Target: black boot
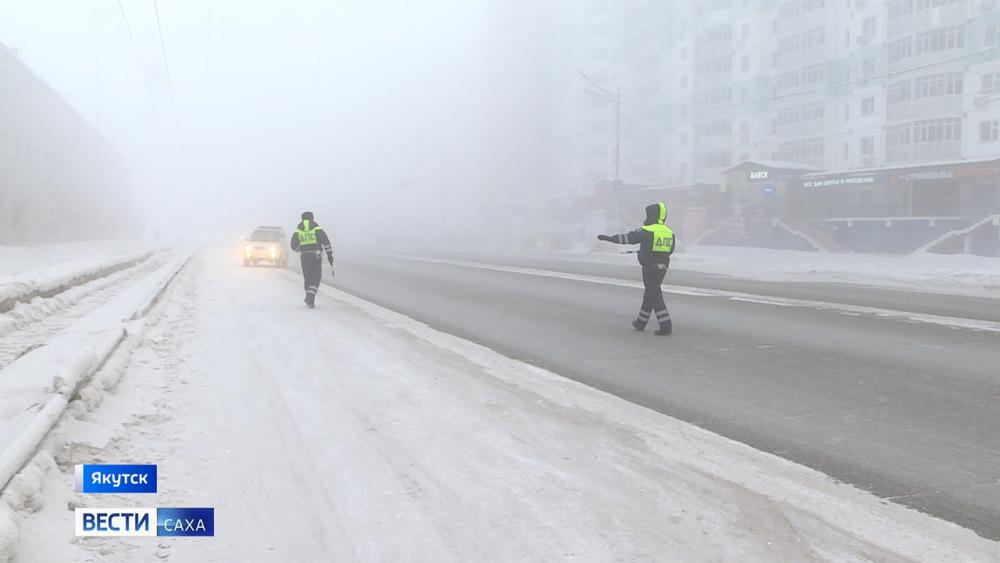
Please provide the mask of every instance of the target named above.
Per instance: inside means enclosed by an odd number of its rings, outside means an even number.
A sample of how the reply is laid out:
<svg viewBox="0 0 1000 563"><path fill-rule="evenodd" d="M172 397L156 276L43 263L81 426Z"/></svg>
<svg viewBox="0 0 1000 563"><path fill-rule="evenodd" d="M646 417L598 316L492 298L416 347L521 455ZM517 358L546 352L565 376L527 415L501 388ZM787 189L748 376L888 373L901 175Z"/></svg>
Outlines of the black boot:
<svg viewBox="0 0 1000 563"><path fill-rule="evenodd" d="M311 309L315 307L314 302L314 296L310 294L306 296L305 300L305 304Z"/></svg>
<svg viewBox="0 0 1000 563"><path fill-rule="evenodd" d="M640 331L640 332L644 331L646 324L646 323L638 319L637 319L632 322L632 326L634 327L636 331Z"/></svg>
<svg viewBox="0 0 1000 563"><path fill-rule="evenodd" d="M661 323L659 329L653 334L664 336L670 335L672 332L672 320L668 320L663 323Z"/></svg>

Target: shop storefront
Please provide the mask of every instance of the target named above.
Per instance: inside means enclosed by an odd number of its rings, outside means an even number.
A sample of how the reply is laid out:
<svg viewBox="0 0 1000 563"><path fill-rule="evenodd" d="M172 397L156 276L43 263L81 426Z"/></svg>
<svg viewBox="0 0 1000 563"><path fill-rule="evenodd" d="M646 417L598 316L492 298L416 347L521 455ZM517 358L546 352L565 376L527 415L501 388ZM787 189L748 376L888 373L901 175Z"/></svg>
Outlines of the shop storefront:
<svg viewBox="0 0 1000 563"><path fill-rule="evenodd" d="M769 161L745 161L725 171L726 184L731 195L729 202L734 215L764 219L775 219L785 216L795 198L795 192L798 188L803 174L818 170L807 165Z"/></svg>
<svg viewBox="0 0 1000 563"><path fill-rule="evenodd" d="M957 217L974 218L1000 212L1000 159L985 161L962 161L932 165L875 169L837 173L803 174L795 211L800 217L812 219L884 217Z"/></svg>

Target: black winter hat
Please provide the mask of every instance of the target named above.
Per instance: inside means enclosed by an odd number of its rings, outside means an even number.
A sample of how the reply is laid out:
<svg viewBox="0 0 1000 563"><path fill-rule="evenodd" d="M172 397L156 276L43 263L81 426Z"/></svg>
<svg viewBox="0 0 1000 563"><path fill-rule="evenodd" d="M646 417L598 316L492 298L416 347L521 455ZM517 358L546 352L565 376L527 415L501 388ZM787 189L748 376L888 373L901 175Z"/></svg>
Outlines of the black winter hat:
<svg viewBox="0 0 1000 563"><path fill-rule="evenodd" d="M314 216L312 211L306 211L301 214L301 219L310 221L314 220Z"/></svg>

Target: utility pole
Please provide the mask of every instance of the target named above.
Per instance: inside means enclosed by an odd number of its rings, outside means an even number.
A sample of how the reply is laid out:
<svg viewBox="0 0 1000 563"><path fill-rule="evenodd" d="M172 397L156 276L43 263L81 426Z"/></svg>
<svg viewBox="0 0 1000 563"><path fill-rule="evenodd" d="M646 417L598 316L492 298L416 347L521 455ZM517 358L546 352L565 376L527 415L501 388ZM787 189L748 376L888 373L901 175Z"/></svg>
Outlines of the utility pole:
<svg viewBox="0 0 1000 563"><path fill-rule="evenodd" d="M621 157L621 88L617 86L616 96L614 101L615 107L615 117L616 121L615 142L615 190L621 189L620 159Z"/></svg>
<svg viewBox="0 0 1000 563"><path fill-rule="evenodd" d="M615 148L613 190L612 198L613 204L613 219L616 223L619 219L618 201L619 197L618 193L623 189L623 182L621 175L621 86L617 86L615 94L599 84L580 69L576 72L598 91L584 89L583 91L608 103L613 104L615 113Z"/></svg>

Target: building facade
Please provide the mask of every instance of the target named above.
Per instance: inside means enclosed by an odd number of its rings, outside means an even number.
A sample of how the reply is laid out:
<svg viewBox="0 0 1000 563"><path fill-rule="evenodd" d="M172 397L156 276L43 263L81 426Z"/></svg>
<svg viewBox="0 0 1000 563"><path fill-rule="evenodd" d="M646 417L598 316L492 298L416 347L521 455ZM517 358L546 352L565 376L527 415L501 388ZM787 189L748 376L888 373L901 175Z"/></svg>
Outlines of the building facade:
<svg viewBox="0 0 1000 563"><path fill-rule="evenodd" d="M904 221L911 244L887 244L894 251L909 251L944 236L942 224L960 231L984 221L984 236L995 234L988 219L1000 210L1000 60L1000 0L702 0L683 2L587 0L577 3L573 16L575 64L607 91L622 92L620 135L616 135L612 105L582 93L577 98L576 158L578 191L614 177L614 138L622 139L619 176L630 189L670 195L680 206L710 206L707 230L727 221L742 223L749 212L818 240L827 237L831 246L858 247L846 232L889 230L894 221ZM747 176L756 169L762 174L781 175L781 186ZM900 237L878 232L880 238Z"/></svg>

